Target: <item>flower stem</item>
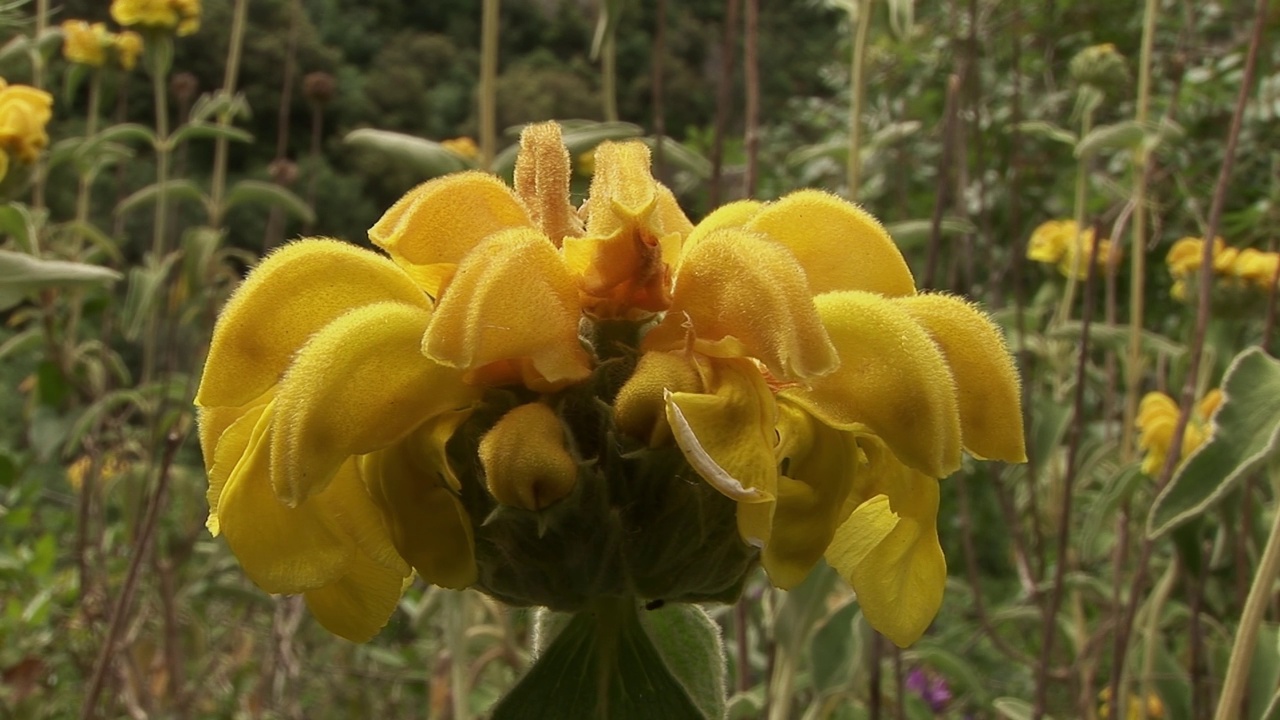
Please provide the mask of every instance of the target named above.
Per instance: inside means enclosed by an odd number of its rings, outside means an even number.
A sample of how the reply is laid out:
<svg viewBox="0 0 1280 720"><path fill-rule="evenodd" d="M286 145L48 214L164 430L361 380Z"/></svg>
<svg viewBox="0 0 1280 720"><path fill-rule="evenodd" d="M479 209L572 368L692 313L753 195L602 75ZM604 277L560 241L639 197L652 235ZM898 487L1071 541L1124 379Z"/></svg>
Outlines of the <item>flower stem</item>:
<svg viewBox="0 0 1280 720"><path fill-rule="evenodd" d="M1084 248L1081 242L1085 229L1084 228L1090 160L1088 156L1082 155L1077 166L1073 218L1076 224L1076 233L1071 246L1075 248L1072 266L1067 277L1064 293L1060 301L1057 316L1057 324L1061 325L1070 319L1078 283L1082 268L1082 263L1086 258L1092 261L1092 248ZM1079 138L1083 139L1092 129L1094 109L1086 107L1082 114ZM1096 246L1099 239L1094 237Z"/></svg>
<svg viewBox="0 0 1280 720"><path fill-rule="evenodd" d="M1248 680L1250 667L1258 640L1259 630L1262 625L1276 579L1280 572L1280 508L1275 515L1258 570L1246 601L1233 645L1221 696L1215 714L1215 720L1230 720L1238 715Z"/></svg>
<svg viewBox="0 0 1280 720"><path fill-rule="evenodd" d="M155 108L156 144L156 195L154 203L153 237L152 242L152 262L159 266L165 253L168 202L169 162L170 158L167 86L169 63L172 51L171 47L166 50L153 50L148 52L148 69L151 76ZM144 385L152 378L155 370L156 354L160 331L160 304L150 310L144 344L143 366L141 380ZM162 43L172 43L172 37L150 37L147 42Z"/></svg>
<svg viewBox="0 0 1280 720"><path fill-rule="evenodd" d="M851 93L849 123L850 134L847 165L847 182L849 190L849 199L856 202L860 191L860 175L861 171L860 156L862 140L862 125L861 120L865 95L865 62L867 39L869 32L872 0L859 0L856 19L850 18L856 25L856 29L851 58Z"/></svg>
<svg viewBox="0 0 1280 720"><path fill-rule="evenodd" d="M222 92L229 99L235 94L246 23L248 0L237 0L234 11ZM212 172L210 196L210 225L216 229L221 227L224 212L223 201L225 191L229 148L229 139L224 135L220 135L215 139L214 162ZM231 124L232 119L231 110L225 110L218 115L218 125L223 128Z"/></svg>
<svg viewBox="0 0 1280 720"><path fill-rule="evenodd" d="M496 80L498 60L498 39L500 0L484 0L482 15L481 62L479 92L479 104L481 167L487 169L491 167L496 153Z"/></svg>
<svg viewBox="0 0 1280 720"><path fill-rule="evenodd" d="M466 637L468 596L465 591L447 592L449 601L446 632L451 655L450 668L450 684L452 704L452 717L456 720L469 720L470 716L469 698L470 694L470 684L467 671L466 652Z"/></svg>

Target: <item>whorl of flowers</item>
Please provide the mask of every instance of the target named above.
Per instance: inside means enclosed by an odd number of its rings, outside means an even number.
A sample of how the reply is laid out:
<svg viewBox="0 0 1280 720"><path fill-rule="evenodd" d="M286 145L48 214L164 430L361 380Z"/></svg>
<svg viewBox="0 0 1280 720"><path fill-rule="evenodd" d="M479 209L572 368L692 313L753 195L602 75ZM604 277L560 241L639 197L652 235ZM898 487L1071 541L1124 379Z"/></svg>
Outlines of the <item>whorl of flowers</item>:
<svg viewBox="0 0 1280 720"><path fill-rule="evenodd" d="M1248 290L1267 291L1275 281L1277 267L1280 263L1280 254L1248 248L1241 249L1228 245L1219 237L1214 240L1212 248L1212 264L1214 277L1231 287ZM1189 279L1200 271L1203 259L1204 238L1184 237L1174 243L1166 257L1166 264L1171 275L1175 280L1171 295L1180 300L1186 299Z"/></svg>
<svg viewBox="0 0 1280 720"><path fill-rule="evenodd" d="M97 68L102 67L107 61L109 56L114 56L120 66L127 71L133 69L143 48L142 38L136 33L131 31L111 33L103 22L90 24L82 20L67 20L61 24L64 36L63 55L70 62Z"/></svg>
<svg viewBox="0 0 1280 720"><path fill-rule="evenodd" d="M119 25L159 32L175 32L180 36L191 35L199 29L201 6L200 0L113 0L110 9L111 16Z"/></svg>
<svg viewBox="0 0 1280 720"><path fill-rule="evenodd" d="M49 93L26 85L9 85L0 77L0 180L6 176L13 162L31 165L49 142L45 127L51 118L53 98Z"/></svg>
<svg viewBox="0 0 1280 720"><path fill-rule="evenodd" d="M1166 460L1171 444L1179 413L1178 403L1164 392L1153 391L1144 396L1140 404L1136 424L1139 431L1139 447L1146 453L1141 466L1142 472L1152 477L1158 476ZM1222 392L1216 388L1206 393L1193 409L1184 433L1179 461L1183 461L1209 438L1212 432L1212 418L1222 400Z"/></svg>
<svg viewBox="0 0 1280 720"><path fill-rule="evenodd" d="M1090 228L1080 229L1076 221L1068 220L1047 220L1034 230L1029 240L1026 254L1028 259L1046 265L1056 265L1062 275L1068 277L1075 275L1079 280L1087 277L1089 268L1088 260L1091 255L1100 269L1111 261L1112 253L1120 253L1119 246L1115 246L1109 239L1096 240L1094 230Z"/></svg>

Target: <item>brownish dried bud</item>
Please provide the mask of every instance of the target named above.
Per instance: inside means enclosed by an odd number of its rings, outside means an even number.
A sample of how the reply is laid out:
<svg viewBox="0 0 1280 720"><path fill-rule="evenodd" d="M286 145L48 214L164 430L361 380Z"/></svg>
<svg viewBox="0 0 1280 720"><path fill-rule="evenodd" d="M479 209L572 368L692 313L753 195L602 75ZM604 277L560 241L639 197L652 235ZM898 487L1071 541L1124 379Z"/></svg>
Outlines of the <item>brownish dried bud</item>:
<svg viewBox="0 0 1280 720"><path fill-rule="evenodd" d="M312 103L323 106L331 100L336 90L336 80L331 74L324 72L313 72L307 74L303 80L303 92L307 99Z"/></svg>
<svg viewBox="0 0 1280 720"><path fill-rule="evenodd" d="M194 99L199 90L199 80L195 75L189 72L181 72L173 75L170 81L170 92L179 103L188 104Z"/></svg>
<svg viewBox="0 0 1280 720"><path fill-rule="evenodd" d="M268 171L274 182L282 186L289 186L293 184L297 181L299 173L298 167L296 163L286 158L279 158L271 162L268 166Z"/></svg>

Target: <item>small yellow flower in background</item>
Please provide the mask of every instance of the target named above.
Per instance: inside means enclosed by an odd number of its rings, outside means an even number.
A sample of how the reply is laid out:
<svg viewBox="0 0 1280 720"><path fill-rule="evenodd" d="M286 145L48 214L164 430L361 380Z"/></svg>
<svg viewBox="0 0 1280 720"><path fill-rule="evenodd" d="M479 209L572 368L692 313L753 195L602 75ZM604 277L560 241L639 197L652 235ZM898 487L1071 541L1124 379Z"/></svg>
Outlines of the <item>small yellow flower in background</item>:
<svg viewBox="0 0 1280 720"><path fill-rule="evenodd" d="M127 71L136 68L137 61L143 49L143 41L140 35L132 31L123 31L114 35L114 47L116 51L118 61L123 69Z"/></svg>
<svg viewBox="0 0 1280 720"><path fill-rule="evenodd" d="M1139 447L1146 452L1141 468L1147 476L1155 477L1159 474L1166 460L1176 426L1179 410L1177 402L1165 393L1154 391L1144 396L1140 403L1136 426L1139 431ZM1190 454L1201 446L1212 434L1212 418L1222 400L1221 390L1213 389L1205 394L1194 408L1183 436L1180 460L1184 461Z"/></svg>
<svg viewBox="0 0 1280 720"><path fill-rule="evenodd" d="M1249 248L1242 249L1228 246L1221 237L1215 238L1212 250L1214 276L1234 287L1263 291L1267 290L1272 286L1280 256L1273 252L1264 252ZM1171 294L1176 299L1183 300L1187 298L1188 281L1200 270L1203 258L1204 240L1200 238L1185 237L1173 243L1166 257L1166 264L1174 282Z"/></svg>
<svg viewBox="0 0 1280 720"><path fill-rule="evenodd" d="M1112 252L1119 252L1119 248L1113 246L1110 240L1095 241L1093 228L1087 228L1082 231L1074 220L1053 220L1044 222L1034 230L1028 242L1027 258L1041 264L1056 265L1063 276L1075 274L1078 279L1084 279L1088 272L1088 258L1092 255L1100 268L1104 268L1111 258Z"/></svg>
<svg viewBox="0 0 1280 720"><path fill-rule="evenodd" d="M465 159L470 160L476 160L479 156L479 149L474 140L469 137L464 136L456 138L445 140L440 143L444 148Z"/></svg>
<svg viewBox="0 0 1280 720"><path fill-rule="evenodd" d="M130 469L130 463L119 455L115 453L108 453L102 462L98 477L99 491L108 486L117 478ZM92 467L93 459L87 455L82 455L70 464L66 470L66 478L74 490L79 491L83 488L85 479Z"/></svg>
<svg viewBox="0 0 1280 720"><path fill-rule="evenodd" d="M0 178L4 177L12 161L29 164L35 161L39 153L49 143L45 128L52 115L52 97L48 92L24 85L9 85L0 77L0 151L4 156L0 166Z"/></svg>
<svg viewBox="0 0 1280 720"><path fill-rule="evenodd" d="M1163 720L1165 715L1163 704L1159 696L1154 693L1146 695L1145 703L1141 697L1131 694L1128 698L1128 706L1125 716L1125 720ZM1105 687L1099 693L1098 717L1106 720L1111 717L1111 692L1110 687Z"/></svg>
<svg viewBox="0 0 1280 720"><path fill-rule="evenodd" d="M725 206L694 226L651 172L649 153L642 143L605 143L598 148L589 196L579 209L568 203L572 161L556 124L526 127L511 188L489 174L464 171L411 189L369 232L386 256L323 238L296 241L265 258L229 302L218 321L197 398L201 443L209 476L210 530L223 535L251 579L270 593L303 593L313 614L331 631L356 641L370 638L388 620L411 568L429 582L451 588L473 586L508 603L575 611L602 594L685 602L734 599L757 562L778 587L795 587L823 556L853 586L868 622L902 646L918 640L940 607L947 572L936 529L940 479L959 468L963 448L978 458L1025 461L1017 376L1001 333L978 308L954 296L918 293L904 259L883 228L864 210L823 192L800 191L773 203L740 202Z"/></svg>
<svg viewBox="0 0 1280 720"><path fill-rule="evenodd" d="M111 46L114 38L103 23L90 24L82 20L69 20L62 23L64 37L63 54L68 61L94 67L101 67L105 62L107 48Z"/></svg>
<svg viewBox="0 0 1280 720"><path fill-rule="evenodd" d="M121 25L127 27L136 26L153 30L173 30L180 36L190 35L198 30L201 9L199 0L113 0L110 9L112 18Z"/></svg>

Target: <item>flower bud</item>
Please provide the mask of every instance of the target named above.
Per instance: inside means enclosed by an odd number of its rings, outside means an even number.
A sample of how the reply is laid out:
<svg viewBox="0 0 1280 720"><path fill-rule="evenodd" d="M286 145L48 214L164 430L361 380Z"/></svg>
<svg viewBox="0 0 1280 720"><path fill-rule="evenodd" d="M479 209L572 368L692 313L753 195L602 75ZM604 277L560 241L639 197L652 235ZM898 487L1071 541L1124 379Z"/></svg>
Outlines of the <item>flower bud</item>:
<svg viewBox="0 0 1280 720"><path fill-rule="evenodd" d="M558 417L551 408L540 403L528 403L508 411L480 441L478 454L485 472L488 489L497 502L537 512L557 502L572 492L577 483L578 465L566 447L564 429Z"/></svg>
<svg viewBox="0 0 1280 720"><path fill-rule="evenodd" d="M663 352L648 352L641 357L632 376L621 388L614 403L616 425L623 432L644 441L651 447L668 444L672 436L666 415L665 391L678 392L703 392L702 382L695 367L686 359L678 354Z"/></svg>
<svg viewBox="0 0 1280 720"><path fill-rule="evenodd" d="M303 93L310 102L320 106L327 104L332 98L336 91L336 80L333 75L325 72L310 72L303 78Z"/></svg>

